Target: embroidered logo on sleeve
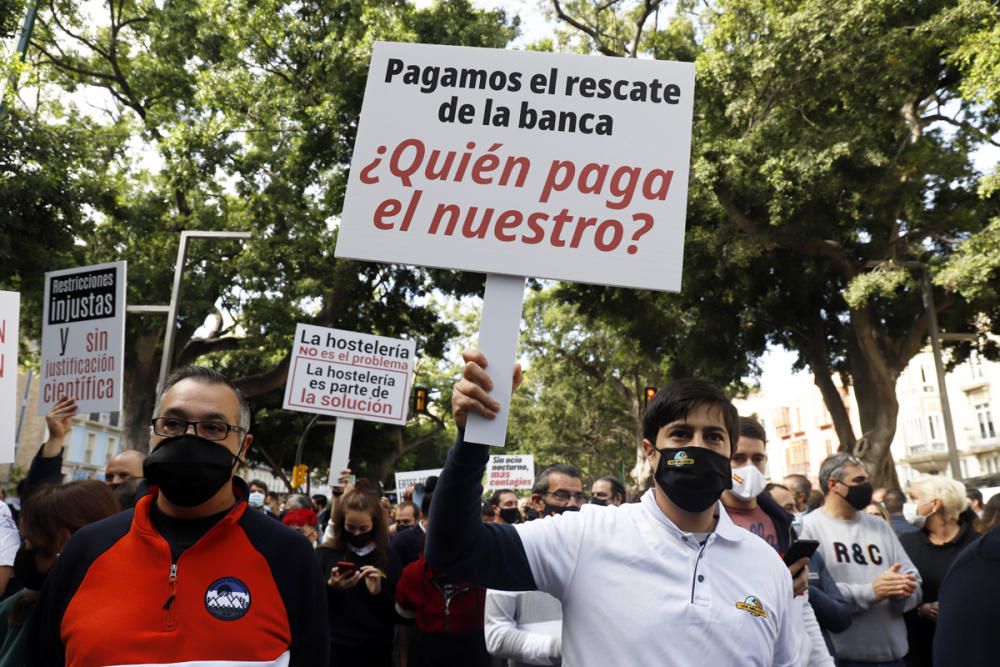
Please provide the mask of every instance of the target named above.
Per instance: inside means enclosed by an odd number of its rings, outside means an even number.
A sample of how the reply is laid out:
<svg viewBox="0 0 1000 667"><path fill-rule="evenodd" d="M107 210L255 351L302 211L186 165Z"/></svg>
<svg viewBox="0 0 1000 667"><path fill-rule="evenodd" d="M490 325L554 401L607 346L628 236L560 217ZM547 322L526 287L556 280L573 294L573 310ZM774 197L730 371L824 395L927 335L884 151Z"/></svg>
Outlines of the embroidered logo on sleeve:
<svg viewBox="0 0 1000 667"><path fill-rule="evenodd" d="M768 613L763 607L761 601L756 596L749 596L742 602L736 602L735 606L739 609L746 611L755 617L764 618L768 618Z"/></svg>
<svg viewBox="0 0 1000 667"><path fill-rule="evenodd" d="M205 608L214 617L220 620L227 621L237 620L245 615L249 609L251 600L248 588L242 581L229 577L216 580L208 587L205 597Z"/></svg>
<svg viewBox="0 0 1000 667"><path fill-rule="evenodd" d="M694 464L695 463L694 459L689 458L687 453L683 451L679 451L673 458L673 459L667 462L667 466L678 467Z"/></svg>

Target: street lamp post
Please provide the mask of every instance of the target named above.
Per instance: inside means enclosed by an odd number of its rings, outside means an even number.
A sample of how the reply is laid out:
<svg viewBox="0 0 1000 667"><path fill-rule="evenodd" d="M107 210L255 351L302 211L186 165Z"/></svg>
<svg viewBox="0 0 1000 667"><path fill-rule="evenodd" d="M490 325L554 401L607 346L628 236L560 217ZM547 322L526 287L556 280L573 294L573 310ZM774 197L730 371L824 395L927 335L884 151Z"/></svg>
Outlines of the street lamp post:
<svg viewBox="0 0 1000 667"><path fill-rule="evenodd" d="M183 270L186 259L188 239L195 238L228 239L247 239L251 237L250 232L204 231L182 231L180 240L170 303L167 309L167 320L163 351L157 385L157 395L163 389L171 365L176 333L176 318L182 283Z"/></svg>

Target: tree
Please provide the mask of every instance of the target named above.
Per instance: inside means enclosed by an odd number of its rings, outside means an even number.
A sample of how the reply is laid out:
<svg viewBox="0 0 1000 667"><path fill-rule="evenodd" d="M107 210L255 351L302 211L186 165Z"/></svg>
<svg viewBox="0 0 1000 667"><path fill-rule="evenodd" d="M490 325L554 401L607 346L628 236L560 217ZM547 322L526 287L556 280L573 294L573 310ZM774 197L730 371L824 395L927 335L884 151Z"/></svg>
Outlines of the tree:
<svg viewBox="0 0 1000 667"><path fill-rule="evenodd" d="M955 47L997 20L996 8L982 1L895 3L725 1L701 11L698 32L686 18L674 19L663 32L647 29L661 3L645 3L627 10L619 4L598 5L580 0L562 10L595 50L617 55L636 55L635 43L657 57L697 55L698 75L689 237L716 236L720 262L739 257L744 270L735 272L686 263L684 302L694 303L701 288L729 272L727 287L744 308L740 318L747 329L766 331L768 340L799 352L799 365L810 367L836 425L842 448L866 459L876 485L898 486L890 452L897 416L896 377L924 344L928 323L920 298L919 278L907 268L914 261L934 272L963 241L981 232L997 206L996 198L980 198L969 152L990 139L997 126L995 110L962 96L966 73L947 57ZM979 313L995 310L995 293L977 300L950 290L934 297L944 328L967 329ZM851 379L858 399L862 434L854 434L832 374ZM699 338L713 339L718 302L705 298L695 319L701 326ZM753 345L738 350L753 355Z"/></svg>
<svg viewBox="0 0 1000 667"><path fill-rule="evenodd" d="M251 399L260 419L271 419L285 379L293 329L297 321L416 338L421 355L439 356L454 328L421 300L434 288L460 295L481 288L482 276L334 260L333 248L371 47L378 38L501 47L515 35L516 24L499 11L476 10L465 0L442 1L422 10L398 2L314 2L186 0L164 4L147 0L115 0L96 15L72 0L54 0L43 5L31 52L45 93L103 89L109 100L102 124L69 119L85 143L106 147L107 193L88 204L89 217L68 236L79 250L72 263L129 260L129 304L168 302L179 231L188 229L252 231L250 242L191 243L171 366L210 362L229 374ZM124 424L126 445L144 449L165 325L160 315L129 316L126 347ZM288 463L299 433L287 428L259 441L279 462Z"/></svg>

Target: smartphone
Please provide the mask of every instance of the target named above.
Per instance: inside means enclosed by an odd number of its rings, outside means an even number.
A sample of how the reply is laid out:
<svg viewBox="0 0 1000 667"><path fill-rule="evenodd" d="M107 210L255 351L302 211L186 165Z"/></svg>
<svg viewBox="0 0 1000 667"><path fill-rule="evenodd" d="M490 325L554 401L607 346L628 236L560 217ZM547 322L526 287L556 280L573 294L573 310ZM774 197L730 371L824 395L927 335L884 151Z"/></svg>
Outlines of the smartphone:
<svg viewBox="0 0 1000 667"><path fill-rule="evenodd" d="M337 563L337 570L339 576L352 576L356 569L356 565L351 562L342 561Z"/></svg>
<svg viewBox="0 0 1000 667"><path fill-rule="evenodd" d="M788 550L784 555L783 559L786 565L790 565L803 558L810 558L819 546L819 541L802 539L792 543Z"/></svg>

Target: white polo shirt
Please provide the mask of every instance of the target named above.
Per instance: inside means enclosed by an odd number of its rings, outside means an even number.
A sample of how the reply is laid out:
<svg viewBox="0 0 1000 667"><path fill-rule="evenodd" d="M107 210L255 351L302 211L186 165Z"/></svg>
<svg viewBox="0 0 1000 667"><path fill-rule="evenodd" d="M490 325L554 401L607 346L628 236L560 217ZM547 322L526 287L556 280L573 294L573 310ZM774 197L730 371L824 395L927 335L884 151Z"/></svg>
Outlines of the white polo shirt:
<svg viewBox="0 0 1000 667"><path fill-rule="evenodd" d="M788 569L772 547L758 537L732 523L720 502L717 527L701 547L694 535L681 531L659 510L652 489L642 497L641 503L604 507L586 505L579 511L517 525L537 587L561 600L563 609L562 664L566 667L619 665L782 666L795 664L798 640L789 614L794 613L791 580Z"/></svg>

